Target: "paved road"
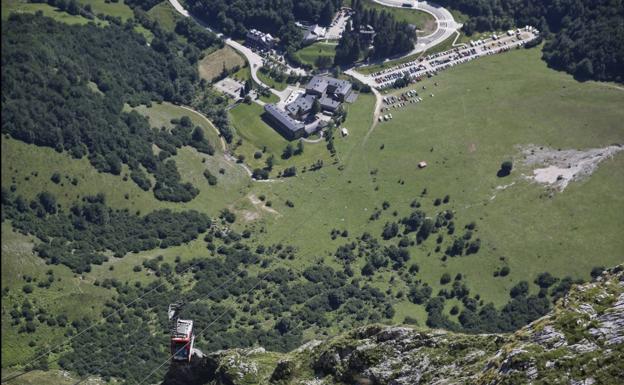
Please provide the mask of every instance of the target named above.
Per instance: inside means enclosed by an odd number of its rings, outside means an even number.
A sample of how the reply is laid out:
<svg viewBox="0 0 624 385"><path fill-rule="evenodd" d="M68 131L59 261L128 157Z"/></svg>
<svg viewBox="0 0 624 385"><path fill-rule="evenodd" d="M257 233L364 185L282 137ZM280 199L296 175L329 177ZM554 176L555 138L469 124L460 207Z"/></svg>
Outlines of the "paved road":
<svg viewBox="0 0 624 385"><path fill-rule="evenodd" d="M403 0L373 0L384 6L418 10L426 12L432 15L436 21L436 30L430 34L426 36L419 37L415 48L410 52L402 56L407 56L422 52L444 41L461 28L462 24L457 23L450 12L446 9L439 5L434 3L425 1ZM407 2L414 4L413 8L406 8L401 5Z"/></svg>
<svg viewBox="0 0 624 385"><path fill-rule="evenodd" d="M482 44L473 47L457 48L434 54L405 63L394 66L369 75L347 72L361 81L373 87L380 89L391 87L396 80L405 76L409 76L412 78L419 78L436 72L486 55L490 55L506 51L523 45L537 37L538 33L533 30L524 30L520 33L509 36L503 34L497 39L490 38L482 40Z"/></svg>
<svg viewBox="0 0 624 385"><path fill-rule="evenodd" d="M261 81L257 74L258 69L263 66L263 58L258 54L247 47L229 38L225 38L224 41L227 45L244 55L250 65L252 80L261 86L270 88L271 92L275 94L281 98L281 94ZM168 0L178 13L185 17L191 17L198 23L211 32L217 33L220 37L224 37L224 35L212 29L199 19L193 16L182 6L178 0ZM305 70L298 68L294 68L287 65L287 71L295 71L296 73L305 75Z"/></svg>

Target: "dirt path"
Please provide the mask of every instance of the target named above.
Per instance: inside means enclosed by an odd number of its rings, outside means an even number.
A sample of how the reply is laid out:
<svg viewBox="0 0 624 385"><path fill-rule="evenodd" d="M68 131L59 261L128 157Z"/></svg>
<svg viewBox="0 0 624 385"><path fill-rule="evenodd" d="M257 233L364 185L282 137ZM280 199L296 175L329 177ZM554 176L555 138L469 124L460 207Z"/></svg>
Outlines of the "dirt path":
<svg viewBox="0 0 624 385"><path fill-rule="evenodd" d="M187 106L180 105L180 107L194 113L199 116L209 124L209 126L213 128L219 137L224 154L227 153L227 146L225 141L218 130L208 118L201 113Z"/></svg>
<svg viewBox="0 0 624 385"><path fill-rule="evenodd" d="M375 95L376 99L375 104L373 116L373 120L370 127L363 140L362 144L366 143L370 135L373 131L377 124L378 123L381 110L382 97L378 90L374 89L376 88L371 88L371 89Z"/></svg>
<svg viewBox="0 0 624 385"><path fill-rule="evenodd" d="M239 163L236 158L229 153L226 142L225 141L218 130L210 120L205 116L201 113L187 106L181 106L183 105L179 106L189 111L194 113L199 116L207 122L209 126L213 128L219 137L221 144L223 155L226 160L232 163L239 164L251 178L253 174L252 170L247 165L243 163ZM276 179L271 179L261 180L251 179L254 181L267 183L280 181Z"/></svg>
<svg viewBox="0 0 624 385"><path fill-rule="evenodd" d="M276 215L281 216L279 212L272 208L265 205L263 201L261 201L255 194L251 194L247 196L250 201L255 207Z"/></svg>

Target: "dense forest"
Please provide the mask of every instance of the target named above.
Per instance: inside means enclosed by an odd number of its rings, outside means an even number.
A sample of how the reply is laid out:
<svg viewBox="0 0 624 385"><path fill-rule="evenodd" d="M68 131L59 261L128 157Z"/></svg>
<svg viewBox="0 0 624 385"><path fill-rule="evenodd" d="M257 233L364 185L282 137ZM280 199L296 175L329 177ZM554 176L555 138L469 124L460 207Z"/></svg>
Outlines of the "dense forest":
<svg viewBox="0 0 624 385"><path fill-rule="evenodd" d="M237 0L233 1L219 0L187 0L186 4L190 7L191 12L200 17L204 18L225 34L235 37L244 37L248 30L253 28L282 37L287 29L294 25L295 20L303 20L315 23L330 24L334 11L340 7L342 0Z"/></svg>
<svg viewBox="0 0 624 385"><path fill-rule="evenodd" d="M624 82L624 3L620 0L471 0L440 0L442 4L459 10L472 17L464 23L463 30L469 34L478 31L504 30L515 26L533 25L546 35L547 41L544 47L543 57L550 66L567 71L580 79L610 80L611 81Z"/></svg>
<svg viewBox="0 0 624 385"><path fill-rule="evenodd" d="M190 259L165 260L161 255L148 259L132 268L138 274L148 273L158 278L146 285L109 279L99 280L94 284L116 293L106 303L102 312L87 318L69 319L66 314L45 310L34 301L39 289L31 287L31 277L25 277L25 299L16 302L10 313L11 324L23 333L32 333L42 325L62 329L66 335L79 335L71 341L72 350L61 354L59 364L63 369L134 381L142 379L167 358L167 304L183 300L186 304L181 317L194 320L198 337L196 345L204 351L260 345L269 350L286 352L298 347L308 336L326 333L330 326L334 332L376 322L390 323L395 316L394 304L405 299L427 310L427 326L467 332L492 332L511 331L543 315L575 282L569 278L559 279L546 272L537 276L534 281L541 291L530 295L528 282L521 281L509 291L509 303L498 309L469 290L469 279L460 273L452 277L446 272L439 278L443 288L436 293L422 280L426 275L412 259L408 248L415 242L429 248L439 246L438 237L454 228L454 219L443 210L431 219L413 203L413 213L399 220L397 232L384 230L380 238L364 233L337 248L332 258L339 263L331 267L319 257L301 255L296 248L281 243L265 245L250 232L238 233L224 226L226 219L218 223L203 222L206 232L204 253ZM107 209L103 197L87 197L83 202L74 204L66 215L42 193L32 202L21 202L18 193L4 190L2 194L3 211L13 222L21 221L24 232L36 232L39 237L57 236L76 247L83 241L88 244L96 239L113 248L128 241L128 234L147 240L176 238L177 231L168 228L198 225L203 219L191 213L156 212L141 218ZM147 222L175 224L165 227L140 224L147 234L133 234L132 226ZM479 231L475 224L469 223L462 233L450 238L467 238L466 233ZM53 275L38 283L40 287L55 287L56 281ZM390 280L388 289L383 291L375 286L381 276ZM467 248L450 258L476 258ZM451 319L445 311L446 301L454 301L450 313L457 321ZM330 237L349 237L346 232L333 229ZM416 320L408 315L402 322L414 324ZM28 210L19 214L19 206L25 203ZM108 225L100 223L103 215L108 215ZM496 272L502 276L510 272L504 268ZM35 367L45 367L45 359L37 363ZM3 296L13 296L14 292L4 290ZM174 233L161 234L166 229ZM89 360L80 359L88 354Z"/></svg>
<svg viewBox="0 0 624 385"><path fill-rule="evenodd" d="M2 27L2 132L27 143L50 147L60 152L66 151L76 158L88 157L91 164L99 171L120 174L124 163L129 166L132 179L145 191L152 187L147 172L155 177L154 194L158 199L172 201L189 201L198 194L198 189L187 183L182 183L174 161L166 158L177 153L175 149L187 144L201 151L212 155L214 150L199 127L192 128L190 118L181 120L172 131L151 128L146 118L137 113L124 111L124 101L132 106L165 100L178 104L198 104L196 97L200 90L196 65L199 49L193 45L180 46L174 35L162 33L156 35L149 46L143 36L132 31L131 24L103 28L90 24L82 26L60 23L40 15L12 14ZM178 27L190 36L192 29L186 24ZM214 110L214 99L200 101ZM156 143L162 151L156 156L151 148ZM208 42L220 44L213 34Z"/></svg>
<svg viewBox="0 0 624 385"><path fill-rule="evenodd" d="M35 247L35 251L49 263L66 265L78 273L91 270L91 264L101 264L109 259L105 252L111 252L119 259L129 252L136 252L178 245L191 241L210 226L210 220L206 215L193 211L175 213L168 210L155 211L144 216L124 210L114 210L106 205L104 195L90 196L66 209L59 206L54 195L45 191L38 194L36 199L30 200L2 187L2 219L10 219L13 227L26 234L33 234L42 241Z"/></svg>
<svg viewBox="0 0 624 385"><path fill-rule="evenodd" d="M358 0L352 0L352 8L355 12L352 18L351 29L347 28L344 32L336 49L335 64L340 65L352 64L363 56L378 59L405 53L413 49L416 41L416 35L414 27L405 22L398 22L390 13L385 11L379 12L373 8L364 8L363 3ZM368 25L372 26L375 31L375 36L372 42L373 48L369 53L368 48L369 43L361 41L359 32L361 28Z"/></svg>

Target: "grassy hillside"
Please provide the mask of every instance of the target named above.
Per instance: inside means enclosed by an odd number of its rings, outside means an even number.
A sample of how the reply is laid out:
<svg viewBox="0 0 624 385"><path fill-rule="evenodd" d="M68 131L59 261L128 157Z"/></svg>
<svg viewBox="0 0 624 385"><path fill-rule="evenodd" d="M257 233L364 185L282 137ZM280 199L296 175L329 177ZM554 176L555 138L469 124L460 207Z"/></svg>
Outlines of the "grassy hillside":
<svg viewBox="0 0 624 385"><path fill-rule="evenodd" d="M290 142L285 139L263 120L261 116L263 110L260 105L253 103L249 105L243 103L230 110L230 117L237 134L242 141L240 146L234 145L235 154L245 156L245 162L253 168L265 166L265 160L273 154L275 160L276 170L294 165L300 171L320 159L326 164L331 163L325 141L321 141L317 143L304 143L304 153L285 160L281 159L282 152L289 143L294 147L297 142ZM262 152L265 146L266 150L259 159L254 159L254 154L258 151Z"/></svg>
<svg viewBox="0 0 624 385"><path fill-rule="evenodd" d="M40 10L46 16L54 18L55 20L69 24L86 24L92 20L88 19L79 15L71 15L47 4L43 3L32 3L22 0L7 0L2 2L2 19L5 20L12 12L21 13L34 13ZM95 20L94 22L99 25L107 25L109 22L102 20Z"/></svg>
<svg viewBox="0 0 624 385"><path fill-rule="evenodd" d="M109 24L108 20L104 20L97 17L92 20L79 15L72 15L48 4L44 3L30 3L24 0L7 0L2 2L2 20L8 18L9 14L13 12L20 13L34 13L40 11L46 16L67 24L85 24L92 22L100 26L105 26ZM80 0L79 3L83 5L90 5L94 15L105 15L114 17L118 17L123 21L133 18L133 13L131 8L121 1L115 2L106 2L103 0ZM137 24L135 30L149 40L153 39L153 34L148 30L142 26Z"/></svg>
<svg viewBox="0 0 624 385"><path fill-rule="evenodd" d="M385 11L391 13L397 21L410 23L416 25L420 35L427 35L434 31L436 27L436 23L434 17L429 13L414 9L407 8L387 7L375 2L371 0L365 0L363 3L364 7L368 9L374 9L378 12Z"/></svg>
<svg viewBox="0 0 624 385"><path fill-rule="evenodd" d="M618 234L624 230L624 222L616 213L624 210L624 201L619 193L624 187L622 174L624 154L601 163L596 173L587 180L570 185L563 193L547 198L544 187L525 180L519 171L504 179L497 178L496 172L503 159L518 157L518 145L536 144L559 148L593 148L624 142L624 134L620 122L624 116L618 106L624 102L624 92L608 84L578 83L567 75L550 70L539 60L539 49L517 51L481 59L455 68L417 85L425 101L401 110L392 110L394 120L378 124L368 138L371 105L361 98L349 113L345 126L352 135L337 142L338 152L344 171L330 168L281 184L261 187L267 192L296 202L291 214L268 225L272 233L292 232L293 243L317 255L324 255L345 241L328 239L330 228L348 229L354 237L366 230L378 236L385 221L396 220L391 214L396 208L401 218L410 212L409 204L427 187L427 196L419 199L424 207L433 208L433 200L448 194L462 226L473 220L478 222L478 235L485 245L476 257L440 261L441 254L428 255L428 249L413 248L412 253L436 293L441 272L463 273L472 278L470 286L483 297L499 304L506 300L508 289L516 282L542 271L586 277L594 265L612 265L620 261L624 244ZM367 218L386 199L391 205L380 220L370 223ZM507 263L512 273L506 278L493 278L493 271ZM415 166L422 159L431 165L422 171ZM514 183L511 187L498 192L496 187ZM307 218L304 224L296 225L301 217Z"/></svg>
<svg viewBox="0 0 624 385"><path fill-rule="evenodd" d="M565 74L548 69L540 59L539 49L523 49L463 64L414 86L425 101L392 112L395 119L372 126L375 100L371 94L361 94L355 103L347 106L346 127L351 135L334 139L338 155L331 157L324 141L304 144L304 153L285 161L279 158L287 142L261 119L261 106L240 104L228 112L236 134L232 147L236 155L242 154L252 167L262 167L267 156L273 153L277 171L295 164L299 175L270 182L252 182L241 165L225 158L215 129L202 116L168 103L134 108L149 118L151 126L171 128L171 119L187 115L200 127L217 151L212 157L184 146L175 157L183 181L191 181L201 192L189 203L162 202L124 178L127 168L118 176L97 172L86 159L75 160L66 154L2 137L2 187L14 187L29 200L42 190L51 191L64 208L88 195L104 192L110 207L146 213L159 208L194 209L216 217L227 206L238 218L231 227L238 232L251 229L253 236L244 243L250 246L278 244L295 246L296 258L282 261L267 254L274 264L299 268L318 263L342 270L334 255L336 248L360 237L364 231L379 239L385 223L396 221L413 211L409 204L416 199L428 216L444 209L453 209L459 234L472 220L477 224L474 233L482 242L478 254L445 259L442 254L452 239L445 234L440 252L435 252L435 237L408 247L412 262L421 266L416 278L431 285L434 295L441 289L440 275L461 273L472 294L500 306L509 301L509 289L523 279L531 282L538 273L547 271L560 278L566 275L588 279L592 266L622 263L624 221L620 213L624 211L624 152L603 162L589 179L571 183L564 192L554 194L524 177L533 171L522 164L518 146L534 145L565 149L589 149L623 142L624 92L617 85L589 82L581 84ZM135 266L160 254L168 264L210 254L202 237L185 245L142 252L112 259L81 277L62 266L48 266L31 251L36 239L13 232L8 221L2 224L2 287L10 290L3 299L2 368L21 363L35 353L35 348L63 337L61 332L43 325L33 333L17 333L7 313L27 297L36 307L69 313L70 319L98 313L115 291L94 286L95 279L117 278L122 281L148 283L156 279L150 270L135 271ZM390 267L382 267L370 278L359 274L366 261L362 256L351 264L356 278L388 294L396 312L388 321L400 323L410 316L424 326L427 314L423 305L417 305L398 295L409 287ZM515 167L511 175L500 179L496 174L501 161L513 158ZM324 330L305 329L305 339L340 330L332 325ZM271 329L277 318L254 314L254 320ZM22 292L26 274L37 279L32 294ZM49 288L37 288L36 283L51 275L56 279ZM210 186L202 172L207 169L218 178L217 186ZM321 170L302 172L319 158L325 163ZM238 303L236 320L252 329ZM511 269L507 277L494 277L492 273L505 265ZM450 299L445 302L445 315L453 305L463 306L459 300ZM434 199L450 195L449 203L435 207ZM55 171L62 176L60 184L50 180ZM332 240L331 229L347 231ZM423 159L430 165L423 170L415 166ZM260 160L252 155L267 146ZM380 219L370 221L369 216L378 210ZM249 68L240 70L239 77L248 76ZM530 283L530 293L537 293L537 286ZM397 237L383 244L397 244ZM252 274L261 269L251 266Z"/></svg>
<svg viewBox="0 0 624 385"><path fill-rule="evenodd" d="M147 12L150 17L158 21L161 27L168 31L174 31L176 22L182 17L172 6L169 1L163 1L153 7Z"/></svg>
<svg viewBox="0 0 624 385"><path fill-rule="evenodd" d="M8 287L8 294L3 296L2 307L2 367L8 367L25 361L47 346L52 346L65 338L60 329L41 325L35 333L18 333L17 327L12 325L8 312L15 305L20 304L27 298L35 309L43 309L49 313L66 314L70 320L100 312L104 301L111 298L112 292L93 285L93 281L73 273L65 266L46 265L43 260L33 253L32 248L36 241L31 237L20 234L12 230L10 223L4 222L2 226L2 286L4 291ZM31 283L35 288L33 293L27 295L21 290L30 278L24 277L32 277ZM55 281L46 289L37 287L37 282L46 282L51 275Z"/></svg>
<svg viewBox="0 0 624 385"><path fill-rule="evenodd" d="M313 44L296 51L295 56L303 63L308 64L312 66L316 66L316 60L320 57L327 57L331 58L331 64L335 56L336 43L332 43L318 42Z"/></svg>
<svg viewBox="0 0 624 385"><path fill-rule="evenodd" d="M237 66L242 68L245 64L245 60L235 50L228 46L227 46L208 54L199 62L198 67L199 73L202 79L209 81L211 81L216 77L220 75L224 68L230 70Z"/></svg>

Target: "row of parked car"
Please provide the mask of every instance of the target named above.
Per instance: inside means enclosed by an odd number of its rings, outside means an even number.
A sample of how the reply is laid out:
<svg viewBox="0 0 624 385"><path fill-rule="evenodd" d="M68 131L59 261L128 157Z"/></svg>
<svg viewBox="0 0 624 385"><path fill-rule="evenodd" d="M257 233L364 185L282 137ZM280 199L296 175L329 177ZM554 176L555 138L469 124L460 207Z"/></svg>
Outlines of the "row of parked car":
<svg viewBox="0 0 624 385"><path fill-rule="evenodd" d="M405 65L393 68L391 73L375 78L376 83L379 85L378 89L385 89L391 87L397 79L409 76L412 81L419 81L426 76L430 77L434 75L439 71L474 59L484 55L491 55L507 51L515 47L522 47L528 40L522 40L519 38L515 38L510 41L498 41L493 44L486 44L495 41L488 39L480 47L458 48L430 55L423 59L428 61L430 69L426 69L425 65L421 63L416 66L413 65L401 71L397 71L397 68L402 68L407 66Z"/></svg>
<svg viewBox="0 0 624 385"><path fill-rule="evenodd" d="M404 107L410 104L420 103L423 99L417 95L419 94L414 90L409 90L397 96L394 95L386 97L382 99L385 105L381 108L381 112L389 111L392 109L396 109ZM380 116L381 119L384 116ZM390 118L392 116L390 113Z"/></svg>
<svg viewBox="0 0 624 385"><path fill-rule="evenodd" d="M411 75L417 72L422 71L427 69L422 63L418 65L414 65L405 69L401 71L397 71L381 76L375 78L375 82L378 84L381 84L394 81L407 75Z"/></svg>

